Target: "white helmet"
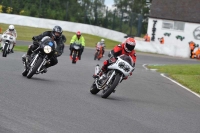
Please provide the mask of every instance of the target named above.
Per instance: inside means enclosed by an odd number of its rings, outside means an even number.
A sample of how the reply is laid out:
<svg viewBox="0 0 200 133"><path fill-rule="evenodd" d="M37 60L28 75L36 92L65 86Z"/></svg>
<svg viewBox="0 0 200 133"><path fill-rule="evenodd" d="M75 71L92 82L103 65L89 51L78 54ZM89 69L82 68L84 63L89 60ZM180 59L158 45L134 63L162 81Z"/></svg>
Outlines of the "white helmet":
<svg viewBox="0 0 200 133"><path fill-rule="evenodd" d="M104 43L105 40L103 39L101 39L101 43Z"/></svg>
<svg viewBox="0 0 200 133"><path fill-rule="evenodd" d="M14 31L14 25L10 25L9 27L9 31Z"/></svg>

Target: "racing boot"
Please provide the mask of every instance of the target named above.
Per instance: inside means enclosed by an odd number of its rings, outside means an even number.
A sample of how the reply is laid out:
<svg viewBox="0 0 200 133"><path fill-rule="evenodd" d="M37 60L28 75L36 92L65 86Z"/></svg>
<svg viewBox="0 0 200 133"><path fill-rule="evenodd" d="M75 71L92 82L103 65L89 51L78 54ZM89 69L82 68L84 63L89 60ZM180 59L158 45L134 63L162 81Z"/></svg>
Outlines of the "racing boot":
<svg viewBox="0 0 200 133"><path fill-rule="evenodd" d="M13 53L14 53L13 49L11 49L10 52Z"/></svg>
<svg viewBox="0 0 200 133"><path fill-rule="evenodd" d="M26 55L26 62L30 62L31 60L31 56L30 55Z"/></svg>
<svg viewBox="0 0 200 133"><path fill-rule="evenodd" d="M96 75L94 73L93 78L98 78L102 76L106 71L106 70L103 65L101 69Z"/></svg>
<svg viewBox="0 0 200 133"><path fill-rule="evenodd" d="M42 69L42 73L46 73L47 72L47 68L50 67L50 62L47 62L46 64L42 66L41 71Z"/></svg>
<svg viewBox="0 0 200 133"><path fill-rule="evenodd" d="M98 73L97 74L96 76L94 73L93 78L97 78L101 76L102 76L103 73L106 73L108 65L108 60L105 60L102 67ZM95 66L98 67L98 66L99 65ZM95 69L96 69L96 68L95 67Z"/></svg>

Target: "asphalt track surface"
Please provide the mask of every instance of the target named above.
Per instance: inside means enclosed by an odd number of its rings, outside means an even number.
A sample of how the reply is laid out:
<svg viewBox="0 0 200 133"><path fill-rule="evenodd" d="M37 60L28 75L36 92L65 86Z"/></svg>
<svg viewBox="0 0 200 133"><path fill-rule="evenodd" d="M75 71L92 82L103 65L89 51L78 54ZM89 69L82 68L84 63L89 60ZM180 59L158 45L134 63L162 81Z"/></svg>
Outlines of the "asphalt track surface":
<svg viewBox="0 0 200 133"><path fill-rule="evenodd" d="M92 76L94 72L94 68L97 63L101 65L103 61L106 57L99 61L93 61L94 50L86 48L80 61L76 64L72 64L69 58L69 51L67 46L62 56L58 58L59 62L56 66L49 68L47 74L34 75L31 80L26 78L21 75L23 68L21 58L24 52L16 52L5 58L0 57L0 118L0 133L200 133L200 98L191 93L167 79L161 76L160 73L147 70L142 67L143 64L196 64L200 62L194 60L164 56L138 53L136 68L132 76L127 80L122 82L117 88L115 93L113 93L106 99L101 98L100 93L96 95L90 94L89 89L93 81Z"/></svg>

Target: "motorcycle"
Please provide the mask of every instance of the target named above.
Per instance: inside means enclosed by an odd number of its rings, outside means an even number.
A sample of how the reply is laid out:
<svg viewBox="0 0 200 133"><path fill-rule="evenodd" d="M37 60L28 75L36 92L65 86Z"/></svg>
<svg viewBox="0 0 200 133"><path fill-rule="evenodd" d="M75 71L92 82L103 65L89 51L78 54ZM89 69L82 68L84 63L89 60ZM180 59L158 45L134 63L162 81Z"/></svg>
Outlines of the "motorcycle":
<svg viewBox="0 0 200 133"><path fill-rule="evenodd" d="M2 51L2 55L3 57L7 57L7 53L8 55L10 53L12 48L13 48L13 43L14 43L16 38L13 36L11 35L13 34L5 33L7 34L3 34L2 37L2 41L1 45Z"/></svg>
<svg viewBox="0 0 200 133"><path fill-rule="evenodd" d="M76 63L79 59L79 55L81 51L80 52L82 45L78 42L76 42L71 45L72 54L72 58L71 59L73 64L77 64Z"/></svg>
<svg viewBox="0 0 200 133"><path fill-rule="evenodd" d="M41 41L39 47L35 50L33 52L30 59L27 59L25 54L22 56L22 60L24 67L24 71L22 73L23 76L25 76L30 79L34 74L46 73L46 71L44 71L44 67L46 63L49 63L50 59L54 54L57 46L56 42L51 39L50 37L46 36Z"/></svg>
<svg viewBox="0 0 200 133"><path fill-rule="evenodd" d="M106 98L112 93L114 93L116 88L118 84L122 82L122 81L125 77L129 76L130 73L134 71L135 67L135 66L131 57L126 55L120 55L122 56L118 56L116 60L114 57L110 58L110 60L112 63L112 64L108 66L108 68L107 72L103 74L99 77L95 78L95 79L90 89L90 92L95 95L96 94L101 90L102 90L102 94L101 96L102 98ZM98 64L95 68L95 74L99 73L99 67Z"/></svg>
<svg viewBox="0 0 200 133"><path fill-rule="evenodd" d="M96 51L94 56L94 60L98 59L99 61L103 56L103 47L101 45L97 45L96 47Z"/></svg>

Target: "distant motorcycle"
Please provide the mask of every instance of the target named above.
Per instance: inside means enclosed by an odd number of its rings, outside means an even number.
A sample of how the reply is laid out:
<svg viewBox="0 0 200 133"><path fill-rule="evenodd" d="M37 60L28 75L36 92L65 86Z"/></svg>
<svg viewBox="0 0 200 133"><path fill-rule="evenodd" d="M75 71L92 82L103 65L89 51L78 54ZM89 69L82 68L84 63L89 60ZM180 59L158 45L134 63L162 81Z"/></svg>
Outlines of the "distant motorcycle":
<svg viewBox="0 0 200 133"><path fill-rule="evenodd" d="M101 45L97 45L96 47L96 51L94 56L94 60L98 59L99 61L103 56L103 47Z"/></svg>
<svg viewBox="0 0 200 133"><path fill-rule="evenodd" d="M2 55L3 57L7 57L7 53L8 55L10 53L12 48L13 48L13 42L14 42L16 38L10 34L8 33L4 34L3 34L1 38L2 38L2 44L1 42L2 51Z"/></svg>
<svg viewBox="0 0 200 133"><path fill-rule="evenodd" d="M77 64L76 63L79 59L79 53L80 55L82 45L78 42L76 42L71 45L72 54L72 58L71 59L73 64Z"/></svg>
<svg viewBox="0 0 200 133"><path fill-rule="evenodd" d="M109 60L113 63L112 64L108 66L108 69L106 73L101 75L100 77L96 78L95 79L90 89L90 91L92 94L96 94L101 90L102 90L102 94L101 97L103 98L107 98L111 93L115 92L115 89L120 82L125 78L123 77L129 76L129 75L135 68L134 64L131 57L126 55L122 55L117 57L117 61L114 57ZM99 70L99 66L97 65L95 69L95 74L97 74Z"/></svg>
<svg viewBox="0 0 200 133"><path fill-rule="evenodd" d="M22 56L22 60L24 67L24 71L22 73L23 76L25 76L30 79L34 74L45 73L43 65L44 67L46 63L49 63L50 58L54 55L57 45L55 41L51 41L53 40L49 37L47 36L41 40L39 47L35 50L34 51L32 55L31 54L31 59L27 59L25 54Z"/></svg>

